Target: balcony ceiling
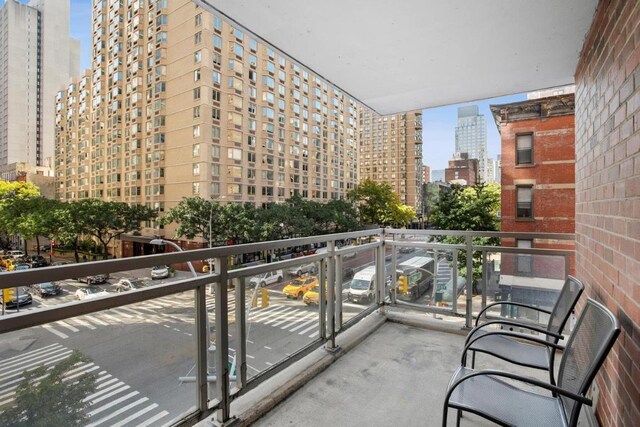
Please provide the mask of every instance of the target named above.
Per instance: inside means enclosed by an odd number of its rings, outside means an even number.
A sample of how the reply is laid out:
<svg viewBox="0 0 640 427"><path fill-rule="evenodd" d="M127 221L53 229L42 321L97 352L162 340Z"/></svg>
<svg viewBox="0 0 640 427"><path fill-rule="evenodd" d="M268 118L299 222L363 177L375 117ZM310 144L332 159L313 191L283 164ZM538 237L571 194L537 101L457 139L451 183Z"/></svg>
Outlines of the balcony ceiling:
<svg viewBox="0 0 640 427"><path fill-rule="evenodd" d="M598 0L498 0L484 1L462 0L359 0L288 1L282 0L193 0L198 4L218 11L319 75L380 113L387 114L481 99L573 83L578 57L597 6Z"/></svg>

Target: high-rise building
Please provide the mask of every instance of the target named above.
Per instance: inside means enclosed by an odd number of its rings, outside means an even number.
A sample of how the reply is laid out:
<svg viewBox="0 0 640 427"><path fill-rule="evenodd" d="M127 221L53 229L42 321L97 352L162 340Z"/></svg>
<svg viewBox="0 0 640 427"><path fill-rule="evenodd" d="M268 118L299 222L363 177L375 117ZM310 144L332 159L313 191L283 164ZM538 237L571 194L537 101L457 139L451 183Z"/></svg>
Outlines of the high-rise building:
<svg viewBox="0 0 640 427"><path fill-rule="evenodd" d="M282 201L296 194L319 202L342 198L358 183L356 130L358 114L356 101L279 53L186 0L162 1L152 2L94 2L92 68L81 78L59 92L57 98L57 182L59 199L71 200L89 197L145 204L162 212L177 204L186 196L198 196L223 202L250 202L256 205ZM165 235L157 224L146 224L143 235Z"/></svg>
<svg viewBox="0 0 640 427"><path fill-rule="evenodd" d="M53 1L33 0L27 4L12 0L7 0L0 9L0 165L23 163L35 166L53 167L54 137L54 97L60 86L69 82L70 77L79 74L80 45L78 41L69 37L70 19L70 0L57 0Z"/></svg>
<svg viewBox="0 0 640 427"><path fill-rule="evenodd" d="M422 110L387 116L380 116L361 106L360 113L359 141L360 147L359 159L360 165L359 170L361 179L370 179L375 182L390 184L393 189L400 197L402 203L412 207L419 213L422 209Z"/></svg>
<svg viewBox="0 0 640 427"><path fill-rule="evenodd" d="M458 107L458 118L455 130L455 152L460 153L468 153L469 159L478 159L478 177L480 181L487 182L487 132L486 121L484 115L479 114L479 110L477 105Z"/></svg>
<svg viewBox="0 0 640 427"><path fill-rule="evenodd" d="M431 182L445 182L445 169L442 169L438 170L432 170L431 173Z"/></svg>
<svg viewBox="0 0 640 427"><path fill-rule="evenodd" d="M422 170L422 183L429 183L431 179L431 173L430 166L426 165L423 165Z"/></svg>
<svg viewBox="0 0 640 427"><path fill-rule="evenodd" d="M473 186L478 182L478 160L469 156L468 153L455 153L451 160L448 161L448 166L445 170L445 182Z"/></svg>

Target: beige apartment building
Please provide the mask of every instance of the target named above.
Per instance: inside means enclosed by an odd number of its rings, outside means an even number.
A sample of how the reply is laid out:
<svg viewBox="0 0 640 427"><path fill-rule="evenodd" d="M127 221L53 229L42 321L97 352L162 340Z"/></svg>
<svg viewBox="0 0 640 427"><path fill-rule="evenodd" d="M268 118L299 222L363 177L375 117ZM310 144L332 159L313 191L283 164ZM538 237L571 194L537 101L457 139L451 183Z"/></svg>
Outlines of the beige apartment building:
<svg viewBox="0 0 640 427"><path fill-rule="evenodd" d="M421 190L422 178L422 111L416 111L387 116L380 116L365 108L361 107L359 121L359 145L360 179L370 179L376 182L390 184L395 192L399 195L402 203L414 208L418 214L422 209L422 194Z"/></svg>
<svg viewBox="0 0 640 427"><path fill-rule="evenodd" d="M322 202L342 198L359 182L358 154L369 163L375 152L358 152L358 137L370 134L379 123L389 135L383 147L391 154L383 156L376 144L375 154L389 159L390 164L371 178L393 183L404 203L419 207L421 160L421 114L413 113L378 119L360 107L354 99L255 39L198 7L190 0L159 0L152 2L94 2L92 68L56 95L56 177L57 195L62 201L90 198L145 204L162 212L176 205L184 197L197 196L222 202L249 202L259 206L284 200L294 195ZM174 238L173 230L163 230L155 223L148 223L142 235Z"/></svg>

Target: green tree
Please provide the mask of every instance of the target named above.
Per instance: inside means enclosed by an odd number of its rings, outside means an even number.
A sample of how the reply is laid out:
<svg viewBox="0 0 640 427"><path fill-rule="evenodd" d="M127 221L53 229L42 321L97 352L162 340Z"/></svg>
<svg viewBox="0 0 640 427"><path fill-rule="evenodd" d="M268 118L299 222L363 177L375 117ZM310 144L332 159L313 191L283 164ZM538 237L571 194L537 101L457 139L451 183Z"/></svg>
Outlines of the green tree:
<svg viewBox="0 0 640 427"><path fill-rule="evenodd" d="M355 231L363 229L363 226L359 218L359 213L357 207L352 203L346 200L332 200L324 205L324 211L328 213L330 220L327 227L327 233L338 233Z"/></svg>
<svg viewBox="0 0 640 427"><path fill-rule="evenodd" d="M53 235L57 241L67 244L71 244L74 251L75 262L80 262L79 251L80 237L88 232L86 212L85 211L86 204L81 201L70 202L60 203L50 214L52 217L52 229Z"/></svg>
<svg viewBox="0 0 640 427"><path fill-rule="evenodd" d="M221 227L224 231L224 239L233 241L235 244L244 243L255 241L257 236L256 227L256 209L254 205L250 203L238 204L240 203L228 203L222 207L220 217Z"/></svg>
<svg viewBox="0 0 640 427"><path fill-rule="evenodd" d="M23 372L24 379L17 385L14 406L0 413L0 425L10 427L78 426L86 423L87 417L85 410L91 403L86 399L95 389L97 375L93 373L85 373L72 379L67 378L67 374L79 364L90 362L89 358L75 349L69 357L58 363L50 370L44 364L35 369Z"/></svg>
<svg viewBox="0 0 640 427"><path fill-rule="evenodd" d="M0 180L0 233L2 236L2 246L6 245L10 236L19 235L25 240L25 254L28 249L26 246L26 239L35 236L31 235L24 235L24 232L31 233L33 228L26 222L27 218L21 218L23 213L28 214L29 210L32 206L32 200L40 198L40 191L37 186L31 183L21 182L16 181L12 182L4 181Z"/></svg>
<svg viewBox="0 0 640 427"><path fill-rule="evenodd" d="M498 231L500 226L498 215L500 208L500 186L496 184L486 184L480 183L473 186L466 187L455 184L451 185L450 191L441 191L439 200L430 215L430 222L436 228L444 230L491 231ZM474 281L481 277L481 252L473 253L474 265ZM473 243L479 245L499 245L499 238L475 237ZM446 236L437 238L438 241L453 244L465 243L463 237ZM466 251L460 251L458 259L460 274L466 274Z"/></svg>
<svg viewBox="0 0 640 427"><path fill-rule="evenodd" d="M386 226L394 225L399 226L407 225L410 221L416 217L415 212L411 213L413 209L405 205L401 204L399 196L394 192L389 184L385 183L379 184L369 179L365 179L356 188L348 193L348 198L352 201L359 204L358 207L361 219L364 223L375 224Z"/></svg>
<svg viewBox="0 0 640 427"><path fill-rule="evenodd" d="M437 204L439 200L440 192L440 188L439 184L435 183L424 183L422 187L423 201L423 212L427 220L428 220L433 210Z"/></svg>
<svg viewBox="0 0 640 427"><path fill-rule="evenodd" d="M226 239L224 227L221 220L222 211L222 207L219 203L199 197L184 197L180 203L171 209L163 216L159 218L160 223L165 225L176 222L177 226L175 233L176 237L185 237L191 240L197 236L201 237L207 242L211 241L216 242Z"/></svg>
<svg viewBox="0 0 640 427"><path fill-rule="evenodd" d="M108 245L114 239L125 233L141 229L141 223L155 219L157 215L156 211L143 205L131 205L121 202L107 202L95 199L86 199L79 202L79 206L84 215L86 234L93 236L100 242L103 248L103 255L104 259L108 259Z"/></svg>

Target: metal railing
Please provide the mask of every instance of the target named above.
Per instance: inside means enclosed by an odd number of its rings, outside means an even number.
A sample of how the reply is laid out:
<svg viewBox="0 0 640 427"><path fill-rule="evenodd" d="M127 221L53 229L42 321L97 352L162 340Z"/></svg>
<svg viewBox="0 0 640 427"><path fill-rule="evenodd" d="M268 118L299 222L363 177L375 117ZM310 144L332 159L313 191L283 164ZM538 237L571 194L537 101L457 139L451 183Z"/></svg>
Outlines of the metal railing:
<svg viewBox="0 0 640 427"><path fill-rule="evenodd" d="M4 316L0 320L0 339L5 334L89 314L174 295L187 291L194 291L196 409L173 421L177 425L189 425L215 414L221 424L231 419L230 406L231 402L320 346L332 352L336 347L336 335L379 307L391 305L462 317L467 327L471 326L473 315L473 259L466 256L466 305L464 313L459 311L457 294L458 262L448 261L440 255L449 251L455 261L461 251L481 253L483 275L480 281L483 308L487 303L487 256L492 253L543 256L559 256L565 258L563 275L569 274L571 250L536 249L473 245L473 237L480 237L573 240L573 234L492 233L421 230L376 229L356 232L187 251L52 267L0 274L0 289L10 288L101 273L109 273L214 258L215 272L129 292L111 295L101 298L63 304ZM247 370L247 277L306 264L312 262L318 266L319 285L317 337L269 368L249 378ZM400 247L412 248L433 256L437 263L450 263L453 270L453 287L451 309L396 300L396 269L399 259L398 251ZM346 322L343 317L344 288L345 257L373 252L371 264L375 265L375 300ZM312 255L243 268L228 270L228 257L310 244L327 246L326 253ZM208 367L210 341L209 315L207 309L207 289L212 284L215 295L215 318L213 324L215 335L215 390L210 389L211 377ZM239 284L233 290L235 301L235 351L236 381L232 383L228 362L230 354L229 289L231 283ZM447 244L434 241L436 236L456 236L464 239L464 244ZM361 244L338 248L336 242L350 240ZM389 266L387 252L392 252ZM414 239L401 238L410 234Z"/></svg>

